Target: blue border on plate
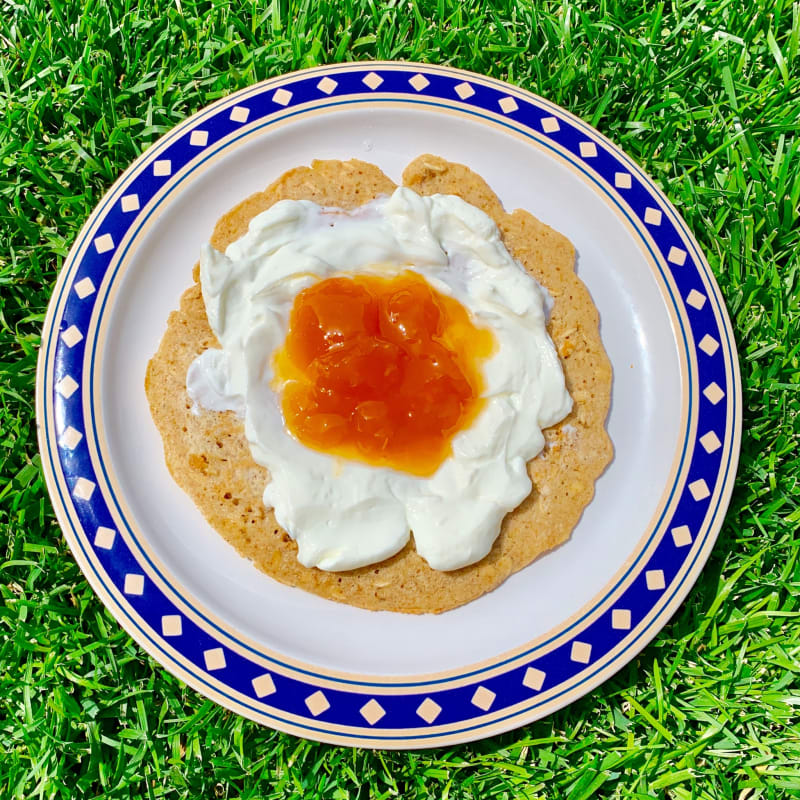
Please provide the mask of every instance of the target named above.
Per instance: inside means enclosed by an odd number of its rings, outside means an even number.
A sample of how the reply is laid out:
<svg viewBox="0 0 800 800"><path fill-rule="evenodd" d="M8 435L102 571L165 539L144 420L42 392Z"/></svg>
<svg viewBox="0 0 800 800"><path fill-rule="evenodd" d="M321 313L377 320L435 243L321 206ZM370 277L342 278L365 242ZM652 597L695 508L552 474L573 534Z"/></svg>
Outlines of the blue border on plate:
<svg viewBox="0 0 800 800"><path fill-rule="evenodd" d="M108 232L115 244L105 252L90 243L70 283L65 284L53 302L64 307L60 334L74 325L84 334L95 311L94 292L81 299L73 287L87 277L99 287L112 261L122 263L116 245L137 220L140 225L186 176L214 153L214 145L247 123L249 135L254 121L267 117L266 125L303 111L286 113L287 108L325 99L328 93L318 88L323 80L336 81L335 96L358 95L361 100L333 101L328 105L373 101L363 81L371 74L381 77L380 98L435 105L428 97L463 103L462 111L486 118L482 112L504 115L535 132L539 144L549 139L573 154L573 164L600 187L630 220L633 213L640 228L646 226L666 261L672 248L680 249L669 269L683 303L693 290L707 298L700 308L686 308L696 344L711 336L717 344L715 352L697 351L697 378L703 388L715 383L733 401L730 420L736 418L734 382L726 372L721 341L732 351L728 329L715 321L712 305L718 299L702 285L703 266L696 252L690 255L669 212L630 166L590 132L588 140L579 127L545 104L516 94L511 87L485 85L478 76L465 78L418 69L385 69L369 67L303 76L250 93L235 105L200 113L196 124L176 138L125 185L124 195L137 195L139 209L125 212L119 199L102 203L93 242ZM338 681L362 687L361 692L327 688L333 679L304 673L325 682L324 697L313 713L305 701L319 690L318 684L270 672L274 692L258 705L245 704L255 713L286 721L268 710L357 730L340 737L408 739L436 737L442 734L381 736L379 730L423 728L430 716L432 731L444 725L459 724L458 732L481 728L480 717L525 702L584 673L582 683L591 679L589 668L620 643L655 606L680 588L670 584L679 570L694 561L701 549L679 544L665 534L615 606L631 615L622 621L609 610L580 631L577 639L567 640L550 652L505 672L455 688L438 690L434 681L406 684L428 688L422 692L382 695L379 682ZM120 610L170 661L174 657L162 646L167 642L196 667L195 677L217 692L221 690L203 677L207 673L239 694L258 700L252 681L265 673L264 667L225 645L178 610L141 568L122 537L116 535L112 549L90 546L106 573L95 572L98 580L123 592L127 575L140 574L145 578L141 593L124 595L146 627L120 605ZM694 447L688 474L668 528L687 526L690 532L701 531L716 484L725 484L731 465L731 448ZM59 337L52 375L46 376L46 390L52 392L58 436L69 427L86 432L80 390L65 398L54 388L63 377L85 374L86 339L70 347ZM79 478L97 483L85 436L74 448L59 447L58 461L72 493ZM727 405L699 394L698 437L713 431L722 444L730 428ZM71 497L83 532L115 525L99 490L87 500ZM630 174L630 186L618 189L627 202L628 209L582 163L590 167L612 187L617 172ZM368 727L361 710L371 694L380 699L383 716ZM164 615L180 616L182 628L180 636L157 638ZM205 653L221 648L226 666L208 671ZM697 500L687 486L704 479L709 494ZM89 537L73 525L76 538L88 559ZM153 162L170 160L169 174L155 175ZM662 212L658 226L645 220L647 207ZM169 183L168 191L150 208L150 199ZM247 120L234 117L232 108L247 108ZM455 88L467 85L474 94L462 98ZM93 346L87 372L92 380L95 371ZM191 144L196 131L207 133L204 142ZM295 726L331 733L329 729L291 722ZM304 672L259 654L262 658L295 672ZM545 118L557 119L558 128L541 124ZM720 455L728 449L730 458L723 468ZM220 692L238 705L242 699ZM459 677L479 676L483 669ZM56 475L55 454L49 454ZM491 122L505 124L494 115ZM405 684L385 684L395 689Z"/></svg>

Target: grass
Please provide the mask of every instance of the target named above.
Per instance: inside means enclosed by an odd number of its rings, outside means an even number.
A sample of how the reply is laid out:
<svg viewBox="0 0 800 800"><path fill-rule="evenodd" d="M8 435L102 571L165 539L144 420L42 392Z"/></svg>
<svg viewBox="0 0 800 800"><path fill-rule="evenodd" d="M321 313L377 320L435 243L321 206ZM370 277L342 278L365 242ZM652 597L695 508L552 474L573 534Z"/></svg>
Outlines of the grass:
<svg viewBox="0 0 800 800"><path fill-rule="evenodd" d="M786 0L562 3L392 2L365 0L260 4L93 0L84 3L0 0L0 571L0 795L4 798L455 798L779 798L800 796L800 620L798 397L800 385L800 136L800 5ZM477 70L536 91L578 114L616 141L660 183L701 242L726 298L741 355L745 411L741 465L730 512L710 561L686 602L652 644L611 680L579 702L526 728L472 745L417 753L377 753L314 744L258 727L212 705L165 672L128 638L90 590L60 536L43 484L36 444L33 405L35 364L46 303L69 246L94 205L125 166L171 126L216 98L264 78L313 64L370 58L430 61Z"/></svg>

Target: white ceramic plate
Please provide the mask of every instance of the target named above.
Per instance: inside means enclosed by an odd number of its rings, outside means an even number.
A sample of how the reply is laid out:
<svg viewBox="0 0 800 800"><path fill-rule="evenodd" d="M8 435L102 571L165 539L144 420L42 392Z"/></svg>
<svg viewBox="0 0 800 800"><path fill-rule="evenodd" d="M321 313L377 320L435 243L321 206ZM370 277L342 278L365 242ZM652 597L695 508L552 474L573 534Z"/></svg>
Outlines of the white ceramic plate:
<svg viewBox="0 0 800 800"><path fill-rule="evenodd" d="M717 287L696 243L675 210L634 163L592 128L553 104L509 85L452 69L397 63L360 63L302 71L243 90L189 118L148 150L107 193L82 230L59 278L45 325L38 377L40 444L51 497L66 538L92 586L131 635L164 666L204 694L251 719L303 736L342 744L394 748L422 747L481 738L532 721L580 697L624 665L657 633L689 590L712 547L727 507L738 456L741 416L738 364L729 323ZM361 158L376 164L397 181L409 160L426 151L466 164L486 178L508 209L523 207L571 239L578 252L577 269L600 311L602 339L614 367L612 406L607 425L616 453L570 541L509 579L495 591L461 608L433 617L358 610L285 587L257 571L214 532L168 474L143 389L144 371L215 222L225 211L287 170L317 158Z"/></svg>

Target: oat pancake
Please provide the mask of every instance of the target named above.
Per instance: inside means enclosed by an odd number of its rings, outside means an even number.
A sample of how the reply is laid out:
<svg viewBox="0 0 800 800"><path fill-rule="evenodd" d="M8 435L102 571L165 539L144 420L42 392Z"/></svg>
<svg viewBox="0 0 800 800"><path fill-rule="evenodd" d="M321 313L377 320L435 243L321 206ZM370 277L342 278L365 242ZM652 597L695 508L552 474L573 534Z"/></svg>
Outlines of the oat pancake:
<svg viewBox="0 0 800 800"><path fill-rule="evenodd" d="M273 578L330 599L365 608L414 613L441 612L463 604L491 590L546 551L566 540L594 494L594 482L612 458L613 448L604 428L609 405L612 371L600 339L598 313L585 286L574 273L575 253L570 241L523 210L507 213L485 181L466 167L426 154L412 162L403 173L403 184L422 195L440 193L458 195L490 216L498 224L507 248L555 298L548 329L559 354L574 408L562 422L544 431L546 449L527 466L535 488L526 500L504 518L501 532L489 554L478 563L450 572L435 571L414 551L413 538L401 552L379 564L344 572L326 572L299 564L296 545L260 499L270 474L252 460L242 421L231 412L192 413L186 390L186 372L193 359L207 348L220 346L207 322L195 264L194 283L182 296L179 309L170 314L162 341L147 370L145 386L152 415L163 440L166 463L177 484L188 493L210 523L240 553ZM246 233L249 220L281 199L307 199L322 205L351 209L396 189L395 184L372 164L355 161L320 161L287 172L267 189L246 199L219 220L210 241L220 251Z"/></svg>

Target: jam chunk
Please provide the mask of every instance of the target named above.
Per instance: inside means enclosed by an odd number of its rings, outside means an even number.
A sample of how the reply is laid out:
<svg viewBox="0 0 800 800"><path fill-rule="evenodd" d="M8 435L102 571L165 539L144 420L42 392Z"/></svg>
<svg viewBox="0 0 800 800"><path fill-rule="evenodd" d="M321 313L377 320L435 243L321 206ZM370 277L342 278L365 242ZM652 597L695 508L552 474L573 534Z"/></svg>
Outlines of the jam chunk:
<svg viewBox="0 0 800 800"><path fill-rule="evenodd" d="M453 436L470 425L481 408L483 385L481 364L494 349L494 336L488 329L476 327L462 303L436 290L420 275L409 269L392 277L364 275L323 279L297 295L291 312L289 328L283 348L276 353L273 361L285 424L290 432L307 447L330 454L423 476L432 475L450 453Z"/></svg>

